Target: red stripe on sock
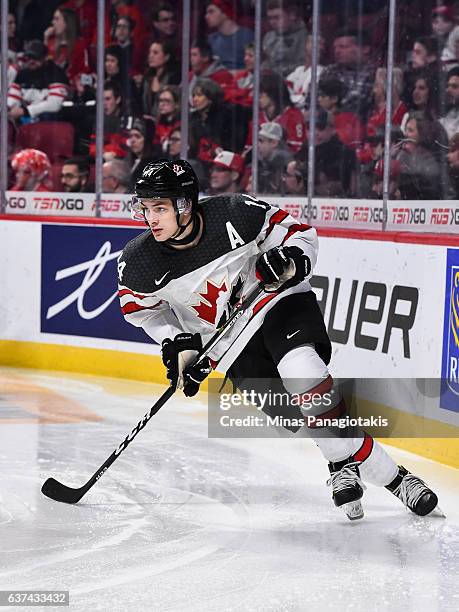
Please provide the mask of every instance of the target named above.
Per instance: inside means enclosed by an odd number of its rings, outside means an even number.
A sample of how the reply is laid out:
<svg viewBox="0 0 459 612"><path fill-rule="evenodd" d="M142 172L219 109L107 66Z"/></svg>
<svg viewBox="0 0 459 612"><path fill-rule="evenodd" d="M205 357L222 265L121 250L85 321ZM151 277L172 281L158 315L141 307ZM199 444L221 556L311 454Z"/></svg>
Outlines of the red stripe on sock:
<svg viewBox="0 0 459 612"><path fill-rule="evenodd" d="M365 461L370 455L373 448L374 441L371 435L365 433L364 440L360 448L354 455L355 460L361 462Z"/></svg>

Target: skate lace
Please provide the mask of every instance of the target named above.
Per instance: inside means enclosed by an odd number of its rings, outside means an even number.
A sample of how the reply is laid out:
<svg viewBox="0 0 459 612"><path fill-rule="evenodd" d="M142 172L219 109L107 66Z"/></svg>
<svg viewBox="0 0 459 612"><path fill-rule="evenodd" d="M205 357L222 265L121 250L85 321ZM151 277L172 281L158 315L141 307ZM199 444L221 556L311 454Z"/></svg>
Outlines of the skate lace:
<svg viewBox="0 0 459 612"><path fill-rule="evenodd" d="M429 491L429 490L422 480L412 474L406 474L403 478L399 486L395 489L394 494L398 496L404 505L410 508L415 507L422 495Z"/></svg>
<svg viewBox="0 0 459 612"><path fill-rule="evenodd" d="M336 493L356 484L357 482L365 491L366 487L355 470L358 465L358 461L353 463L349 463L340 470L332 474L326 483L328 487L331 485L334 492Z"/></svg>

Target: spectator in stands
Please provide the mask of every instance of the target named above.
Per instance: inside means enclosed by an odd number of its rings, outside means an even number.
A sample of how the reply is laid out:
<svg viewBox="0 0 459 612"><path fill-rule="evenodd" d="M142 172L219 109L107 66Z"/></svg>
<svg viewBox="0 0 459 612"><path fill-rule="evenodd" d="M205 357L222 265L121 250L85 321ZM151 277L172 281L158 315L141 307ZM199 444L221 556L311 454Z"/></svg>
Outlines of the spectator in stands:
<svg viewBox="0 0 459 612"><path fill-rule="evenodd" d="M213 32L209 35L208 40L212 50L213 55L219 58L224 66L230 70L241 69L244 65L244 49L245 45L252 42L254 37L252 31L247 28L239 26L235 20L235 8L233 0L211 0L206 9L205 18L207 25Z"/></svg>
<svg viewBox="0 0 459 612"><path fill-rule="evenodd" d="M154 123L150 120L137 119L135 119L129 132L128 146L129 150L127 161L131 169L130 184L130 192L133 192L135 183L140 177L145 166L150 162L161 157L161 150L157 146L153 144L154 132Z"/></svg>
<svg viewBox="0 0 459 612"><path fill-rule="evenodd" d="M12 169L14 170L16 180L10 191L51 191L51 186L49 180L51 169L50 161L45 153L36 149L24 149L14 155L11 162Z"/></svg>
<svg viewBox="0 0 459 612"><path fill-rule="evenodd" d="M312 36L308 36L306 40L304 52L304 63L296 67L286 78L286 82L289 92L290 98L292 105L302 110L309 106L309 89L311 80L312 62ZM324 49L325 43L323 36L319 36L319 63L317 67L317 78L319 78L324 68L320 63L320 56Z"/></svg>
<svg viewBox="0 0 459 612"><path fill-rule="evenodd" d="M448 138L451 139L453 135L459 133L459 66L453 68L448 72L446 94L446 101L447 113L440 120L440 122L445 129L448 135Z"/></svg>
<svg viewBox="0 0 459 612"><path fill-rule="evenodd" d="M58 8L54 13L51 25L44 31L44 42L48 50L48 57L58 66L65 71L69 81L75 76L86 71L88 67L87 50L87 43L80 35L78 18L75 12L69 9Z"/></svg>
<svg viewBox="0 0 459 612"><path fill-rule="evenodd" d="M18 72L14 81L8 89L8 118L17 121L29 118L36 119L48 119L60 110L68 92L68 80L63 70L50 60L46 60L46 47L40 40L33 40L25 44L24 52L26 67Z"/></svg>
<svg viewBox="0 0 459 612"><path fill-rule="evenodd" d="M155 117L157 110L157 100L159 91L163 85L178 85L181 80L180 68L176 60L173 49L168 42L163 41L154 41L150 46L147 63L148 67L144 75L142 86L142 110L145 115Z"/></svg>
<svg viewBox="0 0 459 612"><path fill-rule="evenodd" d="M105 76L106 82L116 83L123 95L125 107L124 112L131 114L136 114L140 104L137 89L133 80L129 75L129 67L126 61L126 57L119 45L110 45L105 50Z"/></svg>
<svg viewBox="0 0 459 612"><path fill-rule="evenodd" d="M399 184L399 180L401 172L401 165L399 161L395 159L390 159L390 170L388 194L389 200L400 200L401 196ZM373 173L372 197L376 199L383 199L383 193L384 163L383 159L380 159L376 164Z"/></svg>
<svg viewBox="0 0 459 612"><path fill-rule="evenodd" d="M404 92L402 97L407 104L409 104L411 95L416 79L420 76L427 79L433 84L432 88L438 90L437 84L442 68L440 62L438 40L433 36L421 36L416 39L413 45L411 56L411 61L404 74Z"/></svg>
<svg viewBox="0 0 459 612"><path fill-rule="evenodd" d="M457 25L459 21L459 7L457 3L455 5L450 7L453 13L453 29L449 32L447 40L445 45L442 50L441 61L445 64L455 63L457 60L457 44L459 40L459 25Z"/></svg>
<svg viewBox="0 0 459 612"><path fill-rule="evenodd" d="M163 2L154 9L152 15L152 21L153 27L152 32L154 41L155 40L166 42L173 48L175 47L176 58L180 49L180 35L178 30L174 7L170 3Z"/></svg>
<svg viewBox="0 0 459 612"><path fill-rule="evenodd" d="M89 184L90 168L88 158L75 157L66 160L62 166L61 175L61 181L64 192L94 192L94 186Z"/></svg>
<svg viewBox="0 0 459 612"><path fill-rule="evenodd" d="M283 186L283 191L285 194L303 196L307 194L307 165L299 160L291 160L286 166L282 176Z"/></svg>
<svg viewBox="0 0 459 612"><path fill-rule="evenodd" d="M281 125L275 122L268 122L261 125L258 135L258 192L264 194L278 194L282 192L282 178L285 167L293 158L292 154L285 146L283 139L283 130Z"/></svg>
<svg viewBox="0 0 459 612"><path fill-rule="evenodd" d="M167 140L167 157L170 159L177 160L181 158L181 133L180 129L174 129L171 133Z"/></svg>
<svg viewBox="0 0 459 612"><path fill-rule="evenodd" d="M260 83L260 124L267 122L275 122L281 125L284 130L287 145L292 152L297 152L301 147L306 138L306 127L303 115L299 109L291 105L287 87L281 75L274 73L267 73L262 76Z"/></svg>
<svg viewBox="0 0 459 612"><path fill-rule="evenodd" d="M438 90L438 80L426 74L419 73L414 80L413 89L408 104L409 109L422 112L427 117L433 119L438 116L439 93Z"/></svg>
<svg viewBox="0 0 459 612"><path fill-rule="evenodd" d="M449 197L453 199L459 199L459 132L454 134L450 140L449 150L447 156L449 171L450 182L451 190Z"/></svg>
<svg viewBox="0 0 459 612"><path fill-rule="evenodd" d="M119 47L122 58L122 63L126 68L129 75L140 75L144 72L145 56L145 49L141 41L137 41L133 40L134 22L127 16L122 16L117 19L115 27L113 43Z"/></svg>
<svg viewBox="0 0 459 612"><path fill-rule="evenodd" d="M133 34L134 39L139 42L144 42L146 35L146 26L145 21L139 8L136 3L134 3L130 0L111 0L111 10L110 14L111 18L111 35L113 40L117 21L119 17L125 16L129 17L134 25Z"/></svg>
<svg viewBox="0 0 459 612"><path fill-rule="evenodd" d="M60 115L63 120L73 124L75 129L74 148L74 153L84 156L89 154L89 149L90 137L95 131L96 94L95 89L95 75L89 74L83 74L76 76L73 80L73 86L68 97L64 102Z"/></svg>
<svg viewBox="0 0 459 612"><path fill-rule="evenodd" d="M18 35L21 41L28 41L42 39L45 29L48 27L55 9L61 4L61 0L31 0L27 1L16 0L10 3L16 12L18 27Z"/></svg>
<svg viewBox="0 0 459 612"><path fill-rule="evenodd" d="M318 85L318 107L333 115L335 129L338 137L343 143L351 148L355 149L360 146L364 139L365 131L364 126L356 113L342 110L341 103L344 91L343 85L341 81L334 76L321 78Z"/></svg>
<svg viewBox="0 0 459 612"><path fill-rule="evenodd" d="M387 70L386 68L379 68L376 70L373 94L374 106L367 123L366 131L369 136L375 136L377 128L385 125ZM405 103L401 100L401 95L403 91L403 73L400 67L394 67L392 71L392 125L401 125L404 115L408 112L408 108Z"/></svg>
<svg viewBox="0 0 459 612"><path fill-rule="evenodd" d="M97 4L92 0L68 0L59 8L72 10L77 14L81 35L88 45L91 43L97 26Z"/></svg>
<svg viewBox="0 0 459 612"><path fill-rule="evenodd" d="M217 154L212 163L210 170L210 193L213 195L219 195L225 193L239 193L241 190L241 182L244 172L244 161L242 157L236 153L229 151L222 150Z"/></svg>
<svg viewBox="0 0 459 612"><path fill-rule="evenodd" d="M169 138L172 132L180 128L180 115L181 111L180 104L180 88L175 85L166 85L159 90L158 99L158 110L155 131L155 143L161 146L162 150L166 153Z"/></svg>
<svg viewBox="0 0 459 612"><path fill-rule="evenodd" d="M374 76L374 71L372 67L362 61L362 50L366 43L364 34L355 32L343 30L336 35L333 43L334 63L326 67L322 73L321 78L335 77L341 81L344 88L344 92L341 102L342 112L354 112L365 122L371 105Z"/></svg>
<svg viewBox="0 0 459 612"><path fill-rule="evenodd" d="M108 135L109 133L118 134L125 128L124 113L125 109L120 86L115 82L109 80L104 83L104 130Z"/></svg>
<svg viewBox="0 0 459 612"><path fill-rule="evenodd" d="M298 3L294 0L268 0L267 7L267 17L270 28L263 37L262 48L265 58L261 68L276 71L285 77L297 67L299 58L303 56L307 35L307 31L298 9Z"/></svg>
<svg viewBox="0 0 459 612"><path fill-rule="evenodd" d="M102 188L104 193L113 194L118 193L122 194L129 193L129 188L131 180L131 171L129 165L125 160L114 159L113 160L105 162L102 167Z"/></svg>
<svg viewBox="0 0 459 612"><path fill-rule="evenodd" d="M443 192L447 192L447 186L441 184L441 176L440 165L433 151L436 144L436 135L435 122L427 118L421 113L415 111L409 113L408 120L404 129L405 138L402 149L397 157L401 165L400 190L402 199L412 200L437 199L442 198Z"/></svg>
<svg viewBox="0 0 459 612"><path fill-rule="evenodd" d="M254 43L250 42L245 45L244 54L244 69L240 70L234 72L234 85L235 89L231 96L231 101L233 101L246 106L252 106L253 98L253 82L254 78L255 50Z"/></svg>
<svg viewBox="0 0 459 612"><path fill-rule="evenodd" d="M11 64L15 64L17 60L17 55L22 49L22 44L21 40L17 37L16 32L16 20L15 16L12 12L8 12L7 22L8 30L8 59Z"/></svg>
<svg viewBox="0 0 459 612"><path fill-rule="evenodd" d="M321 196L340 197L354 195L356 186L356 174L357 164L355 152L341 142L336 133L333 115L319 109L316 119L316 136L315 161L316 179L315 194Z"/></svg>
<svg viewBox="0 0 459 612"><path fill-rule="evenodd" d="M214 58L212 54L212 50L208 43L203 41L196 41L192 43L190 50L190 65L191 69L189 86L190 90L190 104L192 104L192 92L195 86L197 79L210 79L219 85L225 95L226 91L234 88L234 80L232 74L224 67L219 58Z"/></svg>
<svg viewBox="0 0 459 612"><path fill-rule="evenodd" d="M212 80L208 79L197 79L192 91L192 100L193 112L190 119L190 157L208 164L212 161L219 149L223 149L241 153L247 137L248 117L247 110L240 106L233 105L223 102L223 92L220 86Z"/></svg>
<svg viewBox="0 0 459 612"><path fill-rule="evenodd" d="M439 49L443 50L447 42L449 35L453 29L455 24L453 7L442 4L441 6L435 6L432 10L431 26L433 35L437 38Z"/></svg>

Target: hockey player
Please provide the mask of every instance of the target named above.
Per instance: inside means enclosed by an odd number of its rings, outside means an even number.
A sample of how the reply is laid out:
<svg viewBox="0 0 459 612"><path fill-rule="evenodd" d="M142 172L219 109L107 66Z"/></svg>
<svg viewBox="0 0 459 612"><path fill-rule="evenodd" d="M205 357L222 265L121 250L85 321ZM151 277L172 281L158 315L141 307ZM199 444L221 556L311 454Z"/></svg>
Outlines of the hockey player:
<svg viewBox="0 0 459 612"><path fill-rule="evenodd" d="M198 202L199 185L195 174L188 162L162 160L147 165L135 186L136 194L132 204L133 217L147 224L148 230L129 242L118 259L119 291L122 310L127 321L143 329L162 346L162 357L169 379L188 396L195 395L215 364L233 380L253 378L277 378L291 395L324 394L332 390L333 382L327 368L331 353L331 346L320 310L309 282L317 258L318 244L316 231L308 225L298 223L284 211L250 196L233 194L210 197ZM366 433L347 437L318 437L312 427L311 435L328 461L334 504L342 507L351 519L363 517L360 499L365 487L361 478L387 488L418 516L430 513L437 504L437 497L424 482L393 461L380 444ZM208 360L196 365L196 356L241 297L248 294L260 280L267 291L237 322L231 330L213 349ZM321 417L339 414L344 404L337 400L330 410L330 404L320 412Z"/></svg>

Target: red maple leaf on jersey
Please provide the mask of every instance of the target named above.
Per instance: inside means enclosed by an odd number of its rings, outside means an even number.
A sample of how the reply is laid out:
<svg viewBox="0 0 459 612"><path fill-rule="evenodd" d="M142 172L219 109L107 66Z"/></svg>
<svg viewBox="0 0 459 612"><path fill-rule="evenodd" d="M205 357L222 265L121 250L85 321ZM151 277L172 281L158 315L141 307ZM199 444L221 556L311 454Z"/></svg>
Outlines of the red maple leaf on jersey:
<svg viewBox="0 0 459 612"><path fill-rule="evenodd" d="M198 305L194 306L191 306L196 312L199 318L213 325L215 325L217 313L217 300L220 293L227 291L227 286L224 279L220 285L216 285L207 279L206 284L206 291L198 294L205 301L200 301Z"/></svg>

